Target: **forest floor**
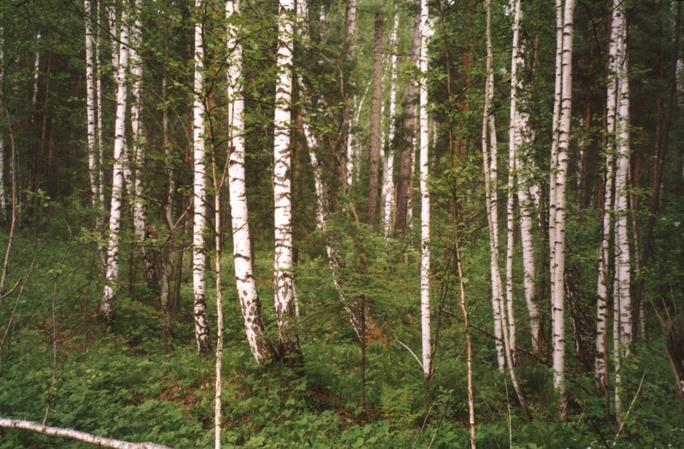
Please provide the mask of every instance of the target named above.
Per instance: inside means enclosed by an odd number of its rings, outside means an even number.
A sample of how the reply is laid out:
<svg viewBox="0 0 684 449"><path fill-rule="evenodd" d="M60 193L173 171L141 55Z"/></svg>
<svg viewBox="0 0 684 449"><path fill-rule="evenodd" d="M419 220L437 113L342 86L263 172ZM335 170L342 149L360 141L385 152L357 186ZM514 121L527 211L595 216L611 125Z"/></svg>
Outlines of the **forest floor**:
<svg viewBox="0 0 684 449"><path fill-rule="evenodd" d="M125 252L115 319L109 330L96 318L101 286L98 261L92 243L64 234L26 229L18 233L11 253L8 286L18 286L0 305L1 350L0 361L0 416L39 421L130 441L154 441L177 449L212 448L213 357L197 357L192 329L189 279L182 284L180 302L174 309L173 352L166 352L161 341L161 320L157 297L144 288L139 267L130 270ZM359 346L342 313L323 260L302 260L297 271L301 338L305 361L302 371L294 371L275 364L263 367L254 365L244 340L239 308L231 279L231 259L226 254L224 273L226 331L223 389L224 448L468 448L463 331L460 321L444 313L434 375L426 392L419 364L406 347L419 348L417 285L409 281L412 263L392 269L386 293L372 309L381 327L368 347L367 410L359 408ZM591 374L570 374L571 416L567 423L557 422L548 367L521 357L520 371L534 417L530 423L522 417L505 377L496 370L492 345L485 333L475 333L475 381L479 448L684 447L682 412L672 397L672 377L664 355L664 339L654 337L626 369L629 416L614 445L617 431L605 418L605 402L593 394ZM0 449L41 448L81 448L85 445L22 431L0 431ZM258 271L265 317L271 337L275 337L269 274L270 253L258 252ZM486 327L487 300L474 303L474 313ZM215 315L214 292L209 289L210 309ZM446 307L456 308L455 298L446 298ZM0 248L5 248L7 240L3 233ZM643 375L643 388L635 393Z"/></svg>

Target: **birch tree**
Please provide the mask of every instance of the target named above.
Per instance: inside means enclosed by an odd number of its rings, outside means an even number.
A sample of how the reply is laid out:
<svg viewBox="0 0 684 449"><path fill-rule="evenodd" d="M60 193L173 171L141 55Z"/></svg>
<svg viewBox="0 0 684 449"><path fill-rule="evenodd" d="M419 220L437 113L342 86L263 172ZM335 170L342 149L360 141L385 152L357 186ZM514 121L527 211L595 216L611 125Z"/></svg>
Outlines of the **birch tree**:
<svg viewBox="0 0 684 449"><path fill-rule="evenodd" d="M401 151L397 192L396 217L395 222L397 234L406 234L410 228L409 224L411 196L412 175L415 159L415 140L417 116L416 111L418 103L418 86L414 77L409 77L404 108L403 139L401 143ZM414 25L410 65L417 67L420 55L421 33L421 19L419 14L414 19Z"/></svg>
<svg viewBox="0 0 684 449"><path fill-rule="evenodd" d="M608 330L609 273L610 261L610 246L612 226L613 202L615 128L617 108L618 80L617 74L618 52L618 37L620 30L620 24L615 15L619 14L614 10L612 15L608 59L608 69L609 73L606 97L606 138L605 157L604 204L602 222L602 236L601 240L597 282L597 316L595 374L596 386L599 393L608 394L607 334Z"/></svg>
<svg viewBox="0 0 684 449"><path fill-rule="evenodd" d="M100 311L104 319L108 321L112 319L116 285L118 277L120 232L124 185L124 167L126 147L126 130L127 88L126 75L128 64L129 48L128 43L129 37L126 9L124 8L121 15L121 23L118 36L118 49L113 57L117 61L115 78L116 86L116 111L115 116L112 187L109 223L109 232L105 270L105 283L102 301L100 307Z"/></svg>
<svg viewBox="0 0 684 449"><path fill-rule="evenodd" d="M92 24L92 8L90 0L84 0L85 43L86 75L86 107L87 151L91 198L91 204L94 209L99 210L100 192L100 186L98 175L96 141L96 89L94 63L94 43Z"/></svg>
<svg viewBox="0 0 684 449"><path fill-rule="evenodd" d="M227 92L229 103L229 143L230 147L228 176L233 240L233 252L236 286L241 308L246 336L252 356L257 363L263 363L270 355L270 348L266 339L261 312L261 304L255 280L252 256L253 252L249 224L249 215L245 179L245 144L244 101L242 83L242 47L240 43L237 23L240 13L240 0L227 0L226 5L226 17L228 21L227 36L227 43L229 58Z"/></svg>
<svg viewBox="0 0 684 449"><path fill-rule="evenodd" d="M419 98L420 159L421 224L421 283L421 323L422 345L422 356L423 372L426 379L430 377L432 370L432 350L430 324L430 199L428 182L429 178L429 144L430 146L428 115L428 82L427 78L428 64L428 44L431 32L430 28L428 4L427 0L421 0L420 5L421 36L419 66L420 77Z"/></svg>
<svg viewBox="0 0 684 449"><path fill-rule="evenodd" d="M192 263L193 271L193 306L195 330L195 336L198 353L207 354L210 350L205 287L206 282L205 251L206 213L206 170L205 127L204 120L206 112L204 101L204 57L203 28L204 0L195 0L194 53L194 67L193 90L194 94L193 111L193 243L192 247L193 255Z"/></svg>
<svg viewBox="0 0 684 449"><path fill-rule="evenodd" d="M132 200L134 233L137 245L141 248L146 270L146 280L150 288L155 288L158 283L156 269L151 252L146 246L146 239L148 238L147 209L144 197L143 175L145 156L145 136L142 119L143 107L143 66L139 52L142 47L142 0L135 0L134 7L134 18L131 30L129 56L130 74L132 79L131 90L133 99L130 110L131 120L132 144L131 149L134 178L133 184L134 196Z"/></svg>
<svg viewBox="0 0 684 449"><path fill-rule="evenodd" d="M501 303L503 303L500 272L498 258L499 251L498 242L498 211L496 182L497 178L497 149L496 130L494 116L491 112L494 85L491 19L491 0L487 0L485 4L486 12L486 78L484 98L481 139L483 170L485 185L485 193L486 213L489 233L490 271L491 298L493 314L495 345L499 370L504 371L506 362L504 352Z"/></svg>
<svg viewBox="0 0 684 449"><path fill-rule="evenodd" d="M279 335L281 355L286 358L298 359L302 356L294 321L296 317L296 302L292 269L293 242L292 235L291 174L291 153L290 144L292 77L293 45L293 26L294 0L279 0L278 20L278 44L276 61L278 72L275 95L274 132L274 170L273 174L274 196L274 236L275 240L274 271L274 298Z"/></svg>
<svg viewBox="0 0 684 449"><path fill-rule="evenodd" d="M524 72L526 63L524 45L521 39L521 29L523 17L522 0L515 0L514 7L513 39L511 63L511 101L510 114L511 120L509 132L509 144L515 163L514 175L515 189L520 211L520 228L524 277L523 282L530 327L532 349L536 354L540 354L540 334L539 313L535 298L536 287L535 283L536 272L532 231L534 200L533 192L536 188L532 182L530 174L532 167L531 158L523 152L529 148L532 141L533 133L529 123L529 114L526 109L525 101L526 97L526 86L524 82Z"/></svg>
<svg viewBox="0 0 684 449"><path fill-rule="evenodd" d="M553 243L550 266L552 309L552 362L554 385L558 394L561 419L567 418L567 402L565 382L565 336L564 313L565 289L565 249L566 185L572 104L572 63L574 0L557 0L556 6L557 24L557 38L561 40L557 45L556 66L558 71L560 66L560 78L556 77L556 90L554 109L554 119L558 110L557 120L554 124L554 144L552 150L550 209L549 241Z"/></svg>
<svg viewBox="0 0 684 449"><path fill-rule="evenodd" d="M628 181L630 170L629 89L628 69L627 24L623 3L615 0L613 8L613 21L617 22L618 31L617 40L617 60L615 66L617 82L617 111L615 124L616 152L615 197L615 273L613 302L614 312L614 333L617 337L614 342L615 362L615 411L618 422L622 421L622 412L621 401L622 387L621 372L622 360L630 355L630 346L632 342L632 315L630 289L631 285L630 250L628 230Z"/></svg>
<svg viewBox="0 0 684 449"><path fill-rule="evenodd" d="M102 99L102 78L101 55L101 28L100 24L101 10L101 0L96 0L96 5L94 21L97 25L95 28L94 38L95 78L95 92L96 124L97 138L98 168L97 178L99 197L99 201L102 215L104 215L104 205L106 204L104 186L105 182L104 159L104 145L102 120L103 116Z"/></svg>
<svg viewBox="0 0 684 449"><path fill-rule="evenodd" d="M382 135L383 66L383 39L384 19L382 13L376 11L375 15L374 28L375 29L374 48L373 76L372 81L373 87L371 103L371 134L369 162L369 174L368 215L368 223L372 226L376 225L377 219L379 184L379 176Z"/></svg>
<svg viewBox="0 0 684 449"><path fill-rule="evenodd" d="M397 55L398 51L397 38L397 33L399 25L400 16L397 11L394 16L393 25L389 40L390 56L390 66L389 111L388 119L389 125L389 129L387 137L388 148L383 161L384 163L383 170L381 200L382 204L383 224L383 231L386 238L390 237L392 230L392 214L395 207L395 186L393 177L394 169L394 140L396 132L396 123L395 119L396 111L397 83L398 72L397 69Z"/></svg>

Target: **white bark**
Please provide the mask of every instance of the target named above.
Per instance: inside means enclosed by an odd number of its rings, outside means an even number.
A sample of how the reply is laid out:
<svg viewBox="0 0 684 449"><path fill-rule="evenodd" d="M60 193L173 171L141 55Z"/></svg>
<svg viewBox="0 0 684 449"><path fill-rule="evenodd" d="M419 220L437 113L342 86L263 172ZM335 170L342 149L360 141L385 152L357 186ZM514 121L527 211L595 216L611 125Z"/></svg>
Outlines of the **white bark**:
<svg viewBox="0 0 684 449"><path fill-rule="evenodd" d="M394 168L394 140L396 132L396 126L395 117L396 113L397 79L398 75L397 68L397 55L398 51L397 38L397 33L400 15L396 12L395 15L389 43L391 55L390 56L390 85L389 114L388 118L389 124L389 129L387 137L388 149L385 155L383 172L382 189L383 228L386 239L390 236L392 231L392 218L395 205L395 199L396 191L393 178Z"/></svg>
<svg viewBox="0 0 684 449"><path fill-rule="evenodd" d="M208 353L210 347L207 314L205 285L206 281L205 251L206 211L206 169L205 128L204 119L206 111L204 101L204 67L203 22L200 15L204 7L203 0L195 0L196 22L194 28L194 76L193 89L194 93L193 112L193 244L193 257L192 261L193 271L193 305L196 343L198 352L202 354Z"/></svg>
<svg viewBox="0 0 684 449"><path fill-rule="evenodd" d="M558 158L558 147L560 111L561 104L562 74L563 32L563 0L556 0L555 4L556 20L556 54L555 73L554 100L552 122L552 141L550 159L550 165L548 221L550 264L552 268L555 261L555 232L556 210L556 181ZM549 279L551 295L553 297L555 278L552 272Z"/></svg>
<svg viewBox="0 0 684 449"><path fill-rule="evenodd" d="M509 142L508 177L507 187L506 220L507 239L506 252L506 273L505 296L506 300L505 309L507 325L508 339L512 359L515 360L516 337L516 330L513 303L514 299L513 282L514 234L514 202L516 190L516 180L518 141L518 133L517 94L518 86L517 69L519 48L520 0L515 0L515 11L514 15L512 56L511 60L510 101Z"/></svg>
<svg viewBox="0 0 684 449"><path fill-rule="evenodd" d="M293 47L293 24L294 0L279 0L277 65L278 69L275 98L274 129L274 237L275 241L274 272L274 298L281 349L284 356L300 354L299 344L293 321L296 316L296 302L292 269L293 254L291 190L291 155L290 142L292 77Z"/></svg>
<svg viewBox="0 0 684 449"><path fill-rule="evenodd" d="M171 449L166 446L148 442L140 443L129 442L125 441L102 437L68 428L64 428L47 426L36 422L14 419L0 418L0 428L19 429L27 430L50 436L70 439L101 447L116 449Z"/></svg>
<svg viewBox="0 0 684 449"><path fill-rule="evenodd" d="M104 291L100 309L102 315L107 321L112 319L116 284L118 278L119 260L119 249L121 218L124 183L124 161L126 149L126 120L127 92L126 74L128 66L128 27L126 23L126 13L125 8L122 13L122 22L118 36L119 46L117 53L116 78L116 102L114 146L113 156L114 160L113 168L111 202L109 222L109 238L107 250Z"/></svg>
<svg viewBox="0 0 684 449"><path fill-rule="evenodd" d="M145 137L142 122L142 111L143 105L142 84L143 70L141 58L139 53L142 43L142 33L141 12L142 0L135 0L135 18L132 25L129 52L129 60L130 74L132 79L131 90L133 99L130 112L131 118L132 143L131 152L133 159L135 199L133 197L133 220L135 237L138 243L142 244L146 236L146 229L147 215L143 197L142 169L144 161L144 153Z"/></svg>
<svg viewBox="0 0 684 449"><path fill-rule="evenodd" d="M217 335L216 339L215 360L215 378L214 413L214 449L221 449L222 417L222 371L224 339L224 323L221 268L221 256L222 252L221 241L221 188L223 181L223 177L219 178L217 167L216 157L215 153L212 162L212 167L214 194L214 240L215 244L214 253L215 276L216 323Z"/></svg>
<svg viewBox="0 0 684 449"><path fill-rule="evenodd" d="M535 298L535 273L536 275L532 229L532 214L534 206L534 192L536 187L530 178L530 172L532 165L528 156L522 152L530 147L532 139L532 132L529 122L529 115L525 108L525 87L523 77L518 75L525 69L524 45L521 41L521 25L523 17L522 0L515 0L511 70L511 128L509 132L510 139L509 144L514 147L516 192L520 210L520 227L523 263L523 280L525 296L529 319L532 349L536 354L540 353L539 341L540 337L539 313Z"/></svg>
<svg viewBox="0 0 684 449"><path fill-rule="evenodd" d="M358 138L353 131L358 124L360 115L363 109L364 103L372 83L369 82L360 99L358 105L355 106L353 115L350 124L350 128L347 137L346 154L347 186L351 186L358 175L357 165L360 158L360 143Z"/></svg>
<svg viewBox="0 0 684 449"><path fill-rule="evenodd" d="M628 187L630 167L629 92L627 38L627 26L624 11L624 3L615 6L620 12L621 17L620 22L621 27L619 45L621 50L618 71L619 86L618 95L618 109L616 125L617 143L617 165L615 189L616 203L615 209L616 213L616 254L615 269L618 282L616 296L619 300L621 354L625 357L629 355L629 348L632 338L632 318L630 288L631 279L630 262L630 249L628 231Z"/></svg>
<svg viewBox="0 0 684 449"><path fill-rule="evenodd" d="M34 60L33 73L33 80L32 99L31 103L32 109L34 113L37 102L38 97L40 66L40 50L41 34L39 31L36 35L36 48ZM92 35L92 29L91 31L91 37Z"/></svg>
<svg viewBox="0 0 684 449"><path fill-rule="evenodd" d="M490 254L491 297L494 326L495 346L497 355L498 369L503 372L506 363L504 351L501 310L502 296L501 279L498 260L499 249L498 244L498 218L497 189L496 185L497 177L497 148L496 129L494 115L491 115L491 108L493 97L494 80L493 71L493 56L491 34L491 0L487 0L486 4L487 16L486 34L487 38L487 44L485 98L483 112L481 141L484 179L485 183L485 199L489 234Z"/></svg>
<svg viewBox="0 0 684 449"><path fill-rule="evenodd" d="M609 284L608 275L610 260L611 219L613 212L613 190L614 172L615 130L617 107L617 92L618 80L616 71L618 54L617 47L620 28L619 20L613 18L611 28L608 65L609 74L607 92L606 127L607 144L605 150L605 179L604 206L602 222L602 233L597 282L597 319L596 342L595 377L598 392L607 394L608 384L607 336L608 328L608 300Z"/></svg>
<svg viewBox="0 0 684 449"><path fill-rule="evenodd" d="M94 44L92 24L92 9L90 0L84 0L85 42L86 78L86 109L87 151L89 175L91 195L91 204L94 209L99 210L99 205L100 197L96 149L96 88L94 72Z"/></svg>
<svg viewBox="0 0 684 449"><path fill-rule="evenodd" d="M617 94L617 113L615 125L616 145L615 210L615 272L613 301L614 311L615 393L615 411L618 422L622 423L622 393L621 372L622 360L629 356L632 337L632 319L630 286L631 282L630 249L628 230L628 181L630 169L629 90L627 38L627 25L623 4L615 0L613 10L613 20L618 22L619 31L617 40L618 58L615 66L618 85Z"/></svg>
<svg viewBox="0 0 684 449"><path fill-rule="evenodd" d="M409 177L407 197L406 225L408 237L412 240L413 238L413 192L416 155L418 140L414 134L411 141L411 170Z"/></svg>
<svg viewBox="0 0 684 449"><path fill-rule="evenodd" d="M566 182L572 106L572 59L574 0L565 0L562 13L562 44L561 59L556 63L561 65L561 86L560 111L557 136L557 151L555 168L555 197L552 201L555 206L553 218L554 222L554 229L549 238L553 243L553 258L551 263L552 291L552 344L553 352L552 363L554 378L554 384L558 394L560 402L559 406L562 420L567 416L567 402L565 384L565 333L564 312L565 290L565 228Z"/></svg>
<svg viewBox="0 0 684 449"><path fill-rule="evenodd" d="M421 0L420 4L421 24L421 43L419 65L420 74L419 99L420 166L421 218L421 311L422 357L423 371L425 378L429 378L432 371L432 352L430 322L430 198L428 183L429 179L429 129L427 108L428 104L428 85L427 81L428 59L428 42L430 34L429 14L427 0Z"/></svg>
<svg viewBox="0 0 684 449"><path fill-rule="evenodd" d="M94 45L95 43L95 72L96 100L95 104L96 110L96 121L98 160L98 180L97 178L100 207L103 208L106 201L104 189L105 180L104 163L104 145L102 119L103 114L102 101L102 85L101 80L102 78L100 46L100 41L101 31L99 23L100 17L100 10L101 0L96 0L96 11L94 23L96 24Z"/></svg>
<svg viewBox="0 0 684 449"><path fill-rule="evenodd" d="M265 337L264 327L261 315L261 305L254 275L248 206L245 179L245 144L244 101L242 87L242 48L238 38L238 29L233 20L240 15L240 0L227 0L226 5L226 16L228 20L228 37L227 44L229 55L228 78L229 122L229 138L230 146L228 175L233 241L233 249L236 286L240 302L246 336L252 355L257 363L263 363L268 357L270 352Z"/></svg>

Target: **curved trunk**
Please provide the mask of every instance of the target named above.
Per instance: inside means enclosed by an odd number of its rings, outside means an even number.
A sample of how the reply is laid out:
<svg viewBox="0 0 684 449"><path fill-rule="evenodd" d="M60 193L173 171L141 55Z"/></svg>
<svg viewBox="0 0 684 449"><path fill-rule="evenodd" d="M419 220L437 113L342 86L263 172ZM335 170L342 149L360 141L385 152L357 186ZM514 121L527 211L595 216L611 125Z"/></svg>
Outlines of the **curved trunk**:
<svg viewBox="0 0 684 449"><path fill-rule="evenodd" d="M494 115L491 115L491 108L493 97L494 80L493 71L493 57L491 33L491 0L486 1L487 24L486 32L487 44L485 96L482 121L481 139L483 170L485 185L485 196L486 210L489 234L490 255L491 298L493 314L495 345L497 355L498 369L503 372L506 364L504 351L501 312L500 304L502 299L501 279L498 260L498 211L496 182L497 178L497 150L496 129Z"/></svg>

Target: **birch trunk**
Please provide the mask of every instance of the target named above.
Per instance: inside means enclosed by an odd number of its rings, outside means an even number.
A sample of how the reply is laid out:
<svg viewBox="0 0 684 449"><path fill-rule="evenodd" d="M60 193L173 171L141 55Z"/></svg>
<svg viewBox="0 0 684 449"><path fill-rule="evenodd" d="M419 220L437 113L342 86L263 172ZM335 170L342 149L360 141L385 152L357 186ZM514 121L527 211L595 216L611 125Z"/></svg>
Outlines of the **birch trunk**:
<svg viewBox="0 0 684 449"><path fill-rule="evenodd" d="M535 278L536 274L532 230L532 216L534 205L534 193L535 187L530 176L532 165L530 157L522 152L528 149L532 141L532 130L529 123L529 115L525 109L525 91L524 76L519 76L525 68L524 46L521 40L521 24L523 19L522 0L516 0L515 5L513 31L513 43L511 69L511 125L509 145L514 146L516 192L520 213L520 228L523 264L523 279L525 298L528 311L532 348L535 354L540 354L540 334L539 313L535 298L536 286Z"/></svg>
<svg viewBox="0 0 684 449"><path fill-rule="evenodd" d="M487 0L485 4L487 17L486 27L487 43L485 98L483 112L481 141L482 151L483 171L485 183L485 199L489 234L490 256L491 298L493 314L495 343L497 357L498 369L503 372L506 364L504 351L501 312L502 294L500 273L498 259L498 211L496 182L497 178L497 149L496 130L494 116L490 114L493 97L494 80L493 71L493 57L491 33L491 0Z"/></svg>
<svg viewBox="0 0 684 449"><path fill-rule="evenodd" d="M101 81L102 77L101 58L101 43L100 39L101 35L100 19L101 15L101 0L96 0L96 13L95 18L96 28L94 34L95 38L94 42L95 46L94 52L95 60L95 70L96 102L95 101L96 113L97 149L98 153L98 189L101 212L104 216L104 206L106 202L104 189L105 181L104 160L105 162L104 151L103 126L102 125L103 118L102 97L102 85Z"/></svg>
<svg viewBox="0 0 684 449"><path fill-rule="evenodd" d="M371 226L375 226L377 222L378 199L379 189L379 176L382 135L382 110L383 88L383 36L384 20L382 14L378 12L375 15L374 27L375 31L374 50L373 79L373 89L371 103L371 135L369 161L369 173L368 214L368 222Z"/></svg>
<svg viewBox="0 0 684 449"><path fill-rule="evenodd" d="M395 13L389 44L391 54L390 59L390 87L389 110L389 129L387 139L388 149L385 156L384 161L382 185L383 230L385 238L389 238L392 232L392 215L395 205L395 186L393 178L394 168L394 140L396 132L396 124L395 120L396 110L397 82L398 73L397 70L397 55L398 51L397 38L397 32L399 24L399 14Z"/></svg>
<svg viewBox="0 0 684 449"><path fill-rule="evenodd" d="M410 77L408 81L404 117L404 138L401 144L401 152L398 183L397 187L396 230L398 234L406 234L410 228L408 225L410 204L412 174L415 160L416 109L418 101L418 96L416 80ZM411 65L417 66L420 54L421 33L420 28L420 14L414 18L414 25L411 58Z"/></svg>
<svg viewBox="0 0 684 449"><path fill-rule="evenodd" d="M290 144L292 76L293 48L293 26L294 0L279 0L277 65L278 75L276 85L274 123L275 132L274 139L274 235L275 242L274 271L274 298L279 335L281 356L296 363L302 357L294 321L296 317L296 302L292 269L293 242L292 233L291 178L291 153Z"/></svg>
<svg viewBox="0 0 684 449"><path fill-rule="evenodd" d="M105 283L102 301L100 307L100 312L105 320L110 321L113 316L113 307L119 267L119 249L121 218L124 183L124 163L126 148L126 113L127 91L126 74L128 66L129 49L128 44L128 30L126 12L124 8L122 15L120 31L118 35L119 48L115 55L117 60L115 77L117 89L116 96L115 131L114 142L112 188L109 224L109 236L107 250L105 276Z"/></svg>
<svg viewBox="0 0 684 449"><path fill-rule="evenodd" d="M69 439L82 442L96 446L117 449L171 449L165 446L149 442L139 443L130 442L102 437L87 433L68 428L52 427L35 422L15 419L0 418L0 428L21 429L28 430L46 435Z"/></svg>
<svg viewBox="0 0 684 449"><path fill-rule="evenodd" d="M629 91L627 39L627 26L623 3L617 4L615 9L620 10L620 24L621 28L618 44L620 48L620 59L618 63L618 78L619 82L618 99L618 109L616 125L617 149L616 193L616 255L615 268L618 281L618 288L616 294L619 300L620 326L620 352L625 357L629 355L632 338L632 318L630 288L631 282L630 259L630 250L628 230L628 187L630 168Z"/></svg>
<svg viewBox="0 0 684 449"><path fill-rule="evenodd" d="M430 323L430 197L428 185L429 177L429 146L428 99L428 83L427 79L428 63L428 42L430 35L429 13L427 0L421 0L420 7L421 34L419 68L420 83L419 92L419 118L420 140L420 181L421 203L421 283L421 323L422 345L422 360L424 377L428 379L432 372L432 351Z"/></svg>
<svg viewBox="0 0 684 449"><path fill-rule="evenodd" d="M204 0L195 0L195 18L196 22L194 28L194 76L193 89L194 93L193 112L193 243L193 305L196 343L199 354L207 354L210 350L205 287L206 279L205 254L206 210L206 169L205 128L204 119L206 111L204 101L204 59L203 28Z"/></svg>
<svg viewBox="0 0 684 449"><path fill-rule="evenodd" d="M147 209L144 197L144 189L143 176L145 160L145 147L146 141L142 118L143 110L143 66L139 52L142 47L142 24L141 20L142 8L142 0L135 0L135 18L131 32L131 45L129 51L130 74L132 79L131 89L133 100L130 113L131 117L132 145L131 151L133 160L134 177L133 186L135 194L133 200L133 220L136 243L140 245L146 270L146 280L149 288L156 289L159 283L157 268L154 263L152 251L147 247L148 231Z"/></svg>
<svg viewBox="0 0 684 449"><path fill-rule="evenodd" d="M340 83L343 105L341 113L341 127L343 135L343 148L339 148L337 157L338 159L339 180L343 191L350 187L353 181L354 175L353 147L352 136L352 123L350 99L348 94L350 83L345 79L344 74ZM346 9L346 60L351 62L354 52L354 41L356 28L357 0L347 0Z"/></svg>
<svg viewBox="0 0 684 449"><path fill-rule="evenodd" d="M622 360L630 356L630 346L632 342L632 317L630 288L631 284L630 249L628 231L628 182L630 166L629 92L627 37L627 26L623 3L615 1L613 11L613 20L618 21L619 31L617 43L618 47L618 59L616 65L618 88L616 127L616 150L615 207L615 267L614 296L613 300L615 312L613 325L617 336L614 347L616 364L615 369L615 410L618 423L622 423L621 393L622 395L621 372Z"/></svg>
<svg viewBox="0 0 684 449"><path fill-rule="evenodd" d="M508 333L508 341L512 360L515 361L516 336L516 330L513 303L514 299L513 282L513 262L515 245L514 238L514 202L516 190L516 181L518 138L517 92L518 88L517 69L519 45L520 5L520 0L515 0L515 8L513 40L511 64L510 97L509 149L507 193L506 216L507 243L506 248L506 275L505 296L506 302L505 307L506 319L508 326L504 331Z"/></svg>
<svg viewBox="0 0 684 449"><path fill-rule="evenodd" d="M565 0L562 13L562 46L561 59L556 63L561 65L561 84L560 113L558 125L557 157L555 168L555 201L554 228L550 238L554 244L553 257L551 265L551 276L553 280L552 295L552 343L553 353L552 362L554 377L554 384L559 396L559 404L561 419L565 419L567 415L567 401L565 383L565 334L564 311L565 289L565 225L566 185L572 102L572 57L574 0Z"/></svg>
<svg viewBox="0 0 684 449"><path fill-rule="evenodd" d="M620 24L613 10L609 48L608 68L609 72L607 90L606 127L607 144L605 150L605 177L604 206L602 222L602 237L601 241L597 283L597 318L596 341L595 377L597 391L604 395L608 395L608 371L607 348L609 285L610 248L611 232L612 228L611 219L613 212L613 196L615 137L615 128L617 108L618 79L617 75L618 49L618 37L620 30Z"/></svg>
<svg viewBox="0 0 684 449"><path fill-rule="evenodd" d="M473 372L473 354L471 336L472 332L469 312L466 301L465 282L463 275L463 270L461 260L460 244L458 230L458 226L456 226L456 236L455 240L456 250L456 260L457 274L459 278L460 306L463 316L465 331L466 353L467 387L467 391L469 418L468 422L470 438L470 445L471 449L476 449L476 431L475 408Z"/></svg>
<svg viewBox="0 0 684 449"><path fill-rule="evenodd" d="M555 72L554 101L552 121L552 139L550 159L550 165L548 221L548 238L550 259L550 266L552 270L555 263L555 248L556 198L556 193L557 187L556 182L558 159L558 147L561 100L562 80L563 33L563 0L556 0L555 6L556 18L556 55ZM551 297L553 298L555 279L552 271L549 276Z"/></svg>
<svg viewBox="0 0 684 449"><path fill-rule="evenodd" d="M239 41L238 28L234 22L240 13L240 0L227 0L226 5L226 16L228 20L228 37L227 44L229 55L228 77L229 123L229 142L230 147L228 176L233 240L233 250L236 285L242 313L245 332L252 356L259 365L268 359L271 351L266 338L261 312L261 304L254 275L248 206L245 179L245 145L244 100L242 88L242 47Z"/></svg>
<svg viewBox="0 0 684 449"><path fill-rule="evenodd" d="M212 162L212 176L214 191L214 253L216 314L217 312L216 324L217 334L216 338L215 361L215 378L214 413L214 449L221 449L222 417L222 376L224 319L221 274L221 255L222 251L221 244L221 191L225 176L225 172L219 177L216 165L216 155L214 151Z"/></svg>
<svg viewBox="0 0 684 449"><path fill-rule="evenodd" d="M33 72L33 83L32 94L31 107L32 113L34 112L37 104L39 86L40 64L40 50L41 34L39 31L36 35L36 50L34 59ZM92 38L92 29L91 31L91 40ZM92 46L91 51L92 53Z"/></svg>
<svg viewBox="0 0 684 449"><path fill-rule="evenodd" d="M100 191L99 190L100 186L98 178L96 152L96 86L94 72L94 44L92 24L92 9L90 0L84 0L85 42L86 74L86 117L88 166L91 195L91 205L95 210L99 210Z"/></svg>

